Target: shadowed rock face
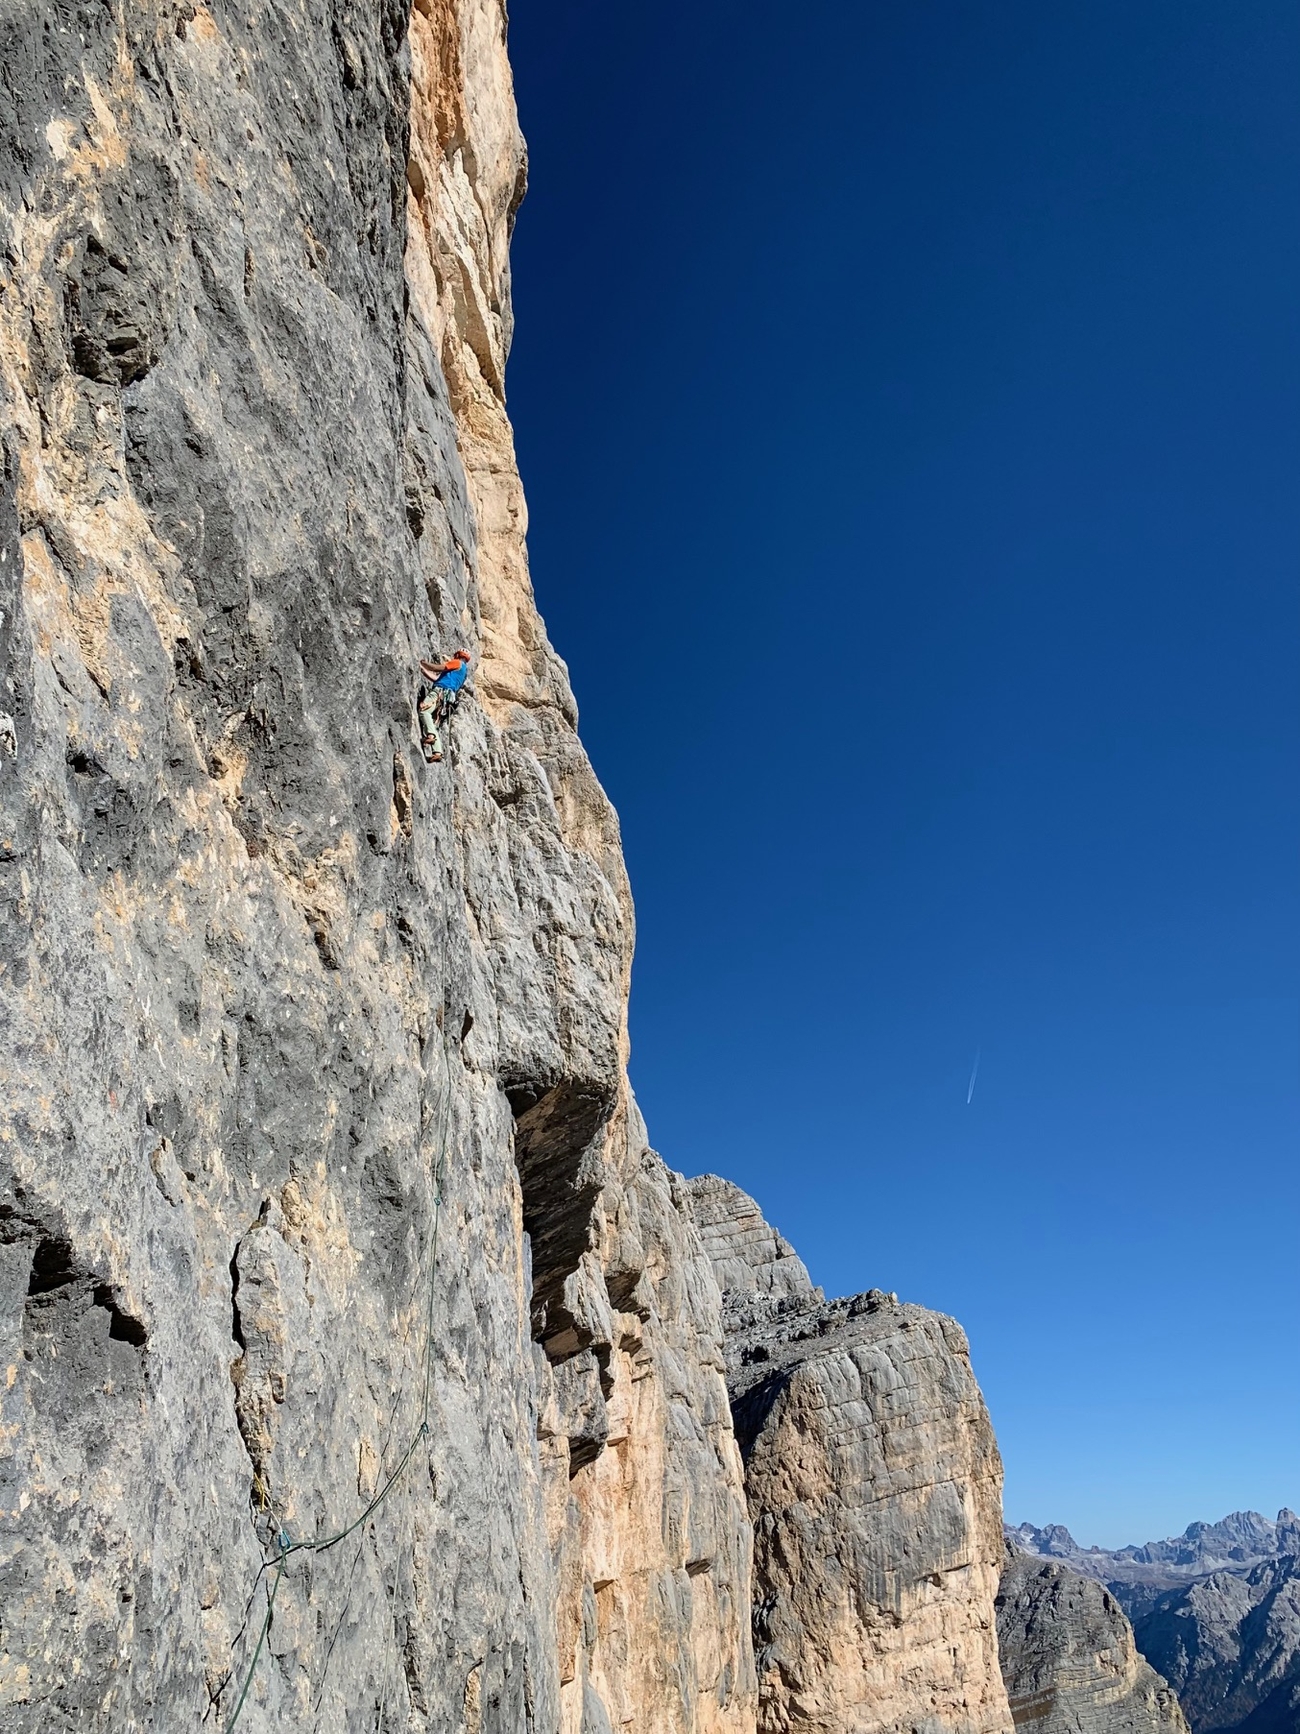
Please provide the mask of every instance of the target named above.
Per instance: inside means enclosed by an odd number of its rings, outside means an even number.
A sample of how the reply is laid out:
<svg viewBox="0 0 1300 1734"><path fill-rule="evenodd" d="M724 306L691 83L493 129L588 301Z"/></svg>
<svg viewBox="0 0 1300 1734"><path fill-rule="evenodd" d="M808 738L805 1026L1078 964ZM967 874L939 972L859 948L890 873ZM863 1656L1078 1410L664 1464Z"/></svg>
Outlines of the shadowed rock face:
<svg viewBox="0 0 1300 1734"><path fill-rule="evenodd" d="M683 1183L723 1292L729 1387L754 1531L754 1632L760 1683L759 1728L826 1731L1006 1730L1011 1721L998 1665L993 1605L1001 1559L1000 1462L961 1330L950 1320L877 1291L828 1304L786 1242L765 1224L754 1201L724 1180L709 1176Z"/></svg>
<svg viewBox="0 0 1300 1734"><path fill-rule="evenodd" d="M1278 1528L1294 1550L1241 1573L1217 1572L1197 1584L1166 1594L1134 1626L1142 1651L1175 1685L1195 1734L1217 1734L1221 1730L1244 1730L1251 1734L1292 1734L1300 1724L1300 1551L1293 1513L1282 1512Z"/></svg>
<svg viewBox="0 0 1300 1734"><path fill-rule="evenodd" d="M717 1287L663 1165L651 1154L623 1072L633 920L615 818L577 741L574 699L533 606L503 379L510 331L508 240L525 173L497 0L274 0L206 6L190 0L14 0L0 53L0 1107L0 1333L4 1346L0 1721L7 1734L219 1726L235 1711L274 1582L276 1603L239 1730L450 1728L511 1734L636 1725L659 1734L753 1726L748 1524L725 1390ZM475 674L441 767L424 765L415 728L414 658L466 644ZM266 1572L282 1544L348 1536Z"/></svg>
<svg viewBox="0 0 1300 1734"><path fill-rule="evenodd" d="M1056 1563L1047 1563L1009 1548L997 1599L997 1622L1001 1665L1015 1724L1037 1734L1185 1734L1187 1723L1173 1691L1138 1652L1131 1625L1117 1602L1101 1584Z"/></svg>

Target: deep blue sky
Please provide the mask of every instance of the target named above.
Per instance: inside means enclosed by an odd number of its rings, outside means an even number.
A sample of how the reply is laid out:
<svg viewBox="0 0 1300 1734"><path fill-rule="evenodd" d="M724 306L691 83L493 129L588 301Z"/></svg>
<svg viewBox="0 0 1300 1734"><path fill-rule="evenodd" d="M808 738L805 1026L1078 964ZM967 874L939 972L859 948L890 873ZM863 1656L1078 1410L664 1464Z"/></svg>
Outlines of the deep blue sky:
<svg viewBox="0 0 1300 1734"><path fill-rule="evenodd" d="M587 749L619 809L640 924L632 1013L634 1080L656 1144L676 1168L724 1172L752 1191L831 1292L883 1286L960 1318L1005 1452L1009 1519L1066 1522L1084 1542L1140 1541L1240 1507L1300 1506L1300 465L1300 12L1293 0L807 1L797 7L760 0L513 0L511 45L533 176L514 242L517 333L508 386L531 513L533 579L553 639L571 666Z"/></svg>

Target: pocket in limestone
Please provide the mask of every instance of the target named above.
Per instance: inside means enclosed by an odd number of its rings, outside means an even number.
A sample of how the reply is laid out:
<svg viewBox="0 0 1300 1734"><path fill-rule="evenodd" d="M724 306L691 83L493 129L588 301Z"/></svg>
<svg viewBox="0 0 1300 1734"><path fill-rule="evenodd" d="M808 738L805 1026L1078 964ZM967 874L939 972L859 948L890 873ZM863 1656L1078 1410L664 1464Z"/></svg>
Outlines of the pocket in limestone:
<svg viewBox="0 0 1300 1734"><path fill-rule="evenodd" d="M152 321L126 261L120 255L108 252L94 235L87 237L75 276L69 278L67 289L68 318L75 371L102 384L126 385L144 375L157 359L157 345L150 328Z"/></svg>
<svg viewBox="0 0 1300 1734"><path fill-rule="evenodd" d="M73 369L84 377L107 385L127 387L145 376L156 364L175 320L178 255L174 237L179 225L167 220L178 200L171 173L159 162L137 156L124 174L105 185L97 224L76 245L65 271L64 316Z"/></svg>
<svg viewBox="0 0 1300 1734"><path fill-rule="evenodd" d="M98 1455L105 1430L112 1425L112 1400L119 1404L138 1399L144 1380L145 1325L128 1308L117 1286L85 1262L61 1228L13 1214L0 1223L0 1261L11 1280L6 1284L21 1312L21 1350L30 1400L36 1412L53 1417L69 1432L76 1430L83 1450Z"/></svg>

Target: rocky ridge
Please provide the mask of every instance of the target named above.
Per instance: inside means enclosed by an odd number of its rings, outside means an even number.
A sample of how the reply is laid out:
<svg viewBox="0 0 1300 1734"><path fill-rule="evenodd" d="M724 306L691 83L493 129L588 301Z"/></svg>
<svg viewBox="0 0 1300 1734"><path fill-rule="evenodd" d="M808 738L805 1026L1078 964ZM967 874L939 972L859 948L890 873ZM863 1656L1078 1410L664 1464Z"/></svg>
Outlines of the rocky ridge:
<svg viewBox="0 0 1300 1734"><path fill-rule="evenodd" d="M1256 1512L1235 1512L1216 1523L1194 1522L1179 1536L1113 1550L1080 1546L1065 1526L1006 1525L1005 1534L1018 1550L1037 1557L1062 1561L1075 1571L1105 1583L1134 1618L1166 1591L1222 1570L1242 1570L1287 1550L1288 1527L1297 1521L1285 1508L1274 1523Z"/></svg>
<svg viewBox="0 0 1300 1734"><path fill-rule="evenodd" d="M1300 1549L1291 1533L1292 1550L1240 1572L1216 1572L1198 1582L1164 1595L1134 1625L1141 1649L1176 1688L1195 1734L1218 1734L1227 1730L1244 1730L1251 1734L1293 1734L1300 1725Z"/></svg>
<svg viewBox="0 0 1300 1734"><path fill-rule="evenodd" d="M961 1330L952 1320L878 1291L828 1303L788 1243L765 1223L754 1200L726 1180L706 1175L682 1185L723 1295L729 1392L754 1526L754 1636L759 1682L759 1729L906 1733L914 1729L1006 1730L1011 1720L998 1663L994 1602L1002 1556L1000 1525L1001 1464Z"/></svg>
<svg viewBox="0 0 1300 1734"><path fill-rule="evenodd" d="M1225 1734L1228 1729L1249 1728L1252 1734L1291 1734L1300 1722L1300 1598L1296 1589L1300 1562L1300 1518L1284 1507L1273 1522L1254 1512L1236 1512L1214 1524L1195 1522L1180 1536L1119 1549L1081 1548L1063 1525L1006 1527L1020 1579L1031 1572L1024 1559L1038 1561L1042 1572L1068 1573L1103 1585L1132 1618L1134 1639L1141 1653L1175 1689L1194 1734ZM1076 1603L1083 1595L1076 1582L1069 1587ZM1017 1690L1008 1678L1014 1708Z"/></svg>

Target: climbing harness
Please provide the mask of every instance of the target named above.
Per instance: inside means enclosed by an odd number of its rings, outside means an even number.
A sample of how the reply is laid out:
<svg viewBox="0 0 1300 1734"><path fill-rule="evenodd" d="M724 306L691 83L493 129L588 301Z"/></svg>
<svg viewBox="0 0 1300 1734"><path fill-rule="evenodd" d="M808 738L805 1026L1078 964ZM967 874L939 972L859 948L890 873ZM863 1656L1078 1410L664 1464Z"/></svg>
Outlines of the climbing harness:
<svg viewBox="0 0 1300 1734"><path fill-rule="evenodd" d="M426 762L433 763L440 761L443 755L443 744L440 725L447 723L459 705L460 691L425 686L421 686L417 702L417 710L421 727L421 746Z"/></svg>
<svg viewBox="0 0 1300 1734"><path fill-rule="evenodd" d="M441 664L421 659L419 666L428 683L420 687L417 702L423 756L428 763L438 763L443 755L441 726L447 722L457 707L469 670L470 658L467 651L458 650Z"/></svg>
<svg viewBox="0 0 1300 1734"><path fill-rule="evenodd" d="M446 1029L442 1027L443 1075L442 1121L437 1162L433 1174L433 1217L429 1243L427 1293L424 1322L423 1375L420 1421L391 1473L358 1516L341 1530L321 1538L293 1540L282 1525L276 1537L277 1556L262 1562L254 1580L253 1591L269 1568L274 1571L255 1647L235 1706L225 1726L225 1734L232 1734L244 1710L272 1622L275 1603L290 1558L298 1553L324 1554L343 1542L371 1519L402 1479L420 1443L430 1436L429 1422L432 1394L432 1362L435 1284L442 1191L451 1110L450 1061ZM266 1498L260 1477L256 1480L261 1499ZM394 1575L394 1612L399 1579ZM439 1022L446 1018L444 1005Z"/></svg>

